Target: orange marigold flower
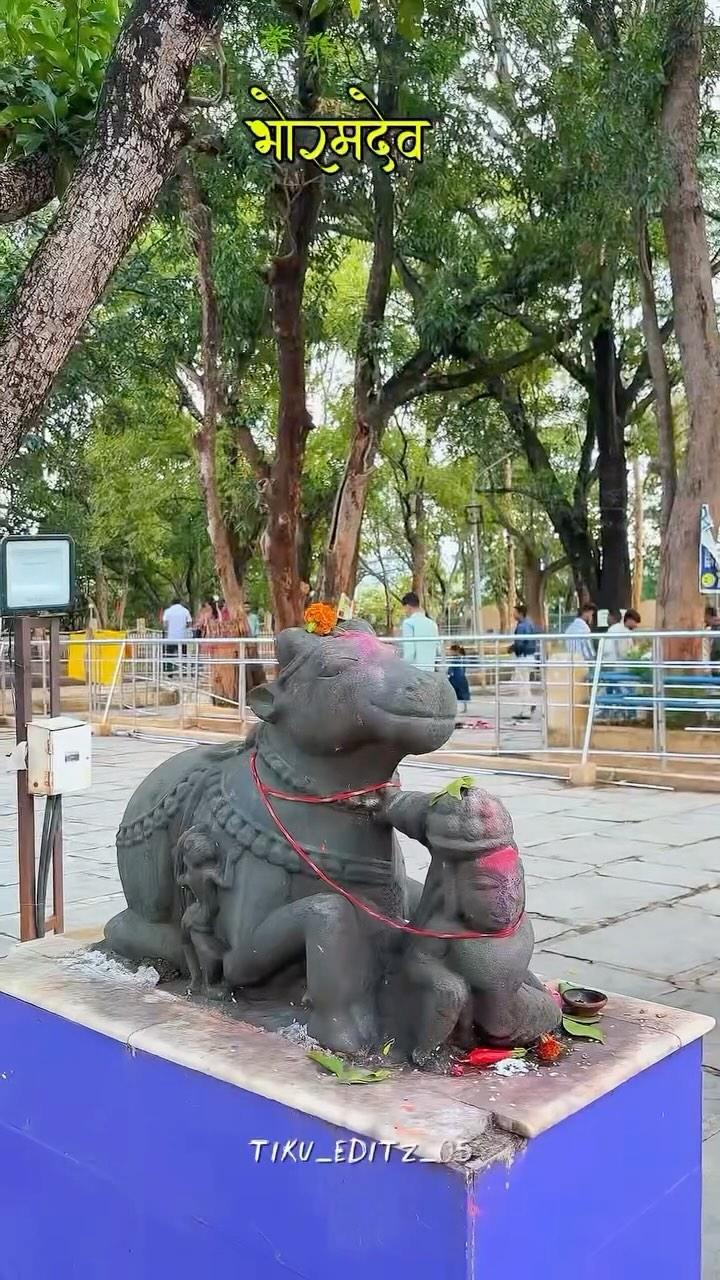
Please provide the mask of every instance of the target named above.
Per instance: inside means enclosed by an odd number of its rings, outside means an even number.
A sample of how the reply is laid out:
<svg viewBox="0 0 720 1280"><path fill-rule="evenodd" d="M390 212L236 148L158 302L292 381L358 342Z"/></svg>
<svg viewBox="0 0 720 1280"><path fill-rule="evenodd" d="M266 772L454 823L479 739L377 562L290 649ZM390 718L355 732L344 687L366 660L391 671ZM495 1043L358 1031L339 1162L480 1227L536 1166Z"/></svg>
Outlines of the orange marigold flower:
<svg viewBox="0 0 720 1280"><path fill-rule="evenodd" d="M562 1043L554 1036L549 1034L544 1034L540 1038L536 1047L536 1054L539 1060L543 1062L554 1062L560 1057L563 1051Z"/></svg>
<svg viewBox="0 0 720 1280"><path fill-rule="evenodd" d="M305 612L304 617L306 630L318 635L327 636L334 630L337 622L337 611L330 605L323 603L316 603L309 606Z"/></svg>

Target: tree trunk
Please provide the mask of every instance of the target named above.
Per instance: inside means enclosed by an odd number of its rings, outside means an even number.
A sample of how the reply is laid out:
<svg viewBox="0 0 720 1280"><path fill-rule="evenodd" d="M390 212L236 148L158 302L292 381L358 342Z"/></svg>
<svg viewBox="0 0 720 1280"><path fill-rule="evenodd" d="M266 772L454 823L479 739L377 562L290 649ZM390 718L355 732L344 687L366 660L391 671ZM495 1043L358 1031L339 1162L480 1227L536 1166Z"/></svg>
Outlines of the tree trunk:
<svg viewBox="0 0 720 1280"><path fill-rule="evenodd" d="M216 463L217 423L225 399L219 362L221 343L221 319L214 281L212 257L213 247L211 217L188 161L183 160L179 167L180 181L186 217L197 262L197 275L201 309L201 334L203 405L202 424L193 437L201 487L205 503L208 533L214 556L216 569L227 608L236 634L246 636L249 630L242 587L236 575L233 542L224 517L218 489Z"/></svg>
<svg viewBox="0 0 720 1280"><path fill-rule="evenodd" d="M221 6L213 0L169 0L161 6L153 0L137 0L119 36L105 79L94 139L82 157L56 217L29 264L11 300L0 336L0 464L13 456L46 399L89 314L127 250L170 173L187 130L178 116L195 56L211 30Z"/></svg>
<svg viewBox="0 0 720 1280"><path fill-rule="evenodd" d="M323 580L324 596L329 601L336 601L343 592L352 598L356 581L363 517L376 454L390 415L382 403L382 381L379 353L394 260L394 191L392 178L378 166L373 166L371 174L374 218L373 249L356 349L353 394L353 421L349 452L337 492L327 543ZM391 118L395 114L400 80L394 69L394 54L398 46L397 39L385 45L378 29L375 41L381 68L378 87L378 106L383 116ZM371 5L370 20L373 24L376 19Z"/></svg>
<svg viewBox="0 0 720 1280"><path fill-rule="evenodd" d="M632 606L636 611L640 612L643 595L645 530L644 532L644 508L643 479L641 462L639 457L635 457L633 461L633 492L634 502L633 506L634 528L634 552Z"/></svg>
<svg viewBox="0 0 720 1280"><path fill-rule="evenodd" d="M660 574L658 605L658 626L676 630L701 629L703 621L703 600L698 588L698 552L701 503L716 504L720 486L720 345L704 212L697 164L704 5L700 0L682 0L670 32L667 82L662 118L663 132L671 164L671 182L662 215L673 290L675 325L682 365L689 418L687 453L670 516ZM677 641L672 648L673 658L694 658L700 654L698 641Z"/></svg>
<svg viewBox="0 0 720 1280"><path fill-rule="evenodd" d="M547 629L547 621L545 600L547 581L547 575L541 566L540 561L529 546L524 546L522 550L522 572L524 601L531 621L544 633Z"/></svg>
<svg viewBox="0 0 720 1280"><path fill-rule="evenodd" d="M512 534L509 529L505 531L506 547L507 602L508 624L512 621L515 607L517 602L516 581L516 567L515 544ZM504 486L506 491L509 495L512 491L513 475L512 460L507 458L504 469Z"/></svg>
<svg viewBox="0 0 720 1280"><path fill-rule="evenodd" d="M567 501L544 443L530 420L520 396L499 378L490 378L487 382L488 391L495 398L505 414L511 428L523 450L531 473L538 484L537 500L546 512L570 563L578 599L596 599L598 588L598 565L588 519L585 483L577 485L573 505ZM591 453L590 447L582 451Z"/></svg>
<svg viewBox="0 0 720 1280"><path fill-rule="evenodd" d="M343 592L352 598L356 582L363 517L376 454L386 423L373 414L363 413L358 406L356 392L351 440L345 466L338 487L327 543L322 583L322 593L327 601L337 601Z"/></svg>
<svg viewBox="0 0 720 1280"><path fill-rule="evenodd" d="M427 553L426 530L426 518L424 497L423 493L416 493L414 503L413 534L411 544L412 568L412 583L411 590L415 592L423 605L427 606Z"/></svg>
<svg viewBox="0 0 720 1280"><path fill-rule="evenodd" d="M601 563L597 605L604 608L627 608L631 595L631 579L627 516L628 492L624 421L618 413L617 402L618 378L614 334L609 324L601 324L593 338L593 352L595 368L595 386L593 402L597 430Z"/></svg>
<svg viewBox="0 0 720 1280"><path fill-rule="evenodd" d="M275 194L280 212L280 246L268 273L278 372L278 408L275 458L265 490L267 524L262 546L267 570L277 631L302 624L305 602L299 567L299 543L301 512L301 482L307 438L313 424L307 406L306 377L306 345L303 304L309 253L322 200L323 184L321 173L311 161L305 160L284 168L277 178ZM318 65L306 52L305 37L322 33L327 20L326 12L309 22L302 18L297 93L303 119L311 117L319 102Z"/></svg>
<svg viewBox="0 0 720 1280"><path fill-rule="evenodd" d="M115 601L113 607L113 627L117 630L124 630L125 616L129 586L129 582L127 573L125 573L121 585L120 592Z"/></svg>
<svg viewBox="0 0 720 1280"><path fill-rule="evenodd" d="M653 408L658 427L658 466L661 484L661 509L660 513L661 557L676 491L677 479L677 467L673 415L671 382L665 355L664 342L659 323L649 236L646 221L642 222L638 236L638 254L640 293L642 308L643 329L654 394Z"/></svg>
<svg viewBox="0 0 720 1280"><path fill-rule="evenodd" d="M266 535L263 544L277 631L301 624L304 610L299 569L299 543L301 508L301 477L307 437L312 424L307 410L303 302L305 268L300 263L296 253L275 264L272 275L273 319L278 355L279 399L276 454L266 492L268 518Z"/></svg>
<svg viewBox="0 0 720 1280"><path fill-rule="evenodd" d="M94 602L100 629L107 629L109 622L109 605L107 581L102 555L99 551L95 556L94 564L95 578Z"/></svg>

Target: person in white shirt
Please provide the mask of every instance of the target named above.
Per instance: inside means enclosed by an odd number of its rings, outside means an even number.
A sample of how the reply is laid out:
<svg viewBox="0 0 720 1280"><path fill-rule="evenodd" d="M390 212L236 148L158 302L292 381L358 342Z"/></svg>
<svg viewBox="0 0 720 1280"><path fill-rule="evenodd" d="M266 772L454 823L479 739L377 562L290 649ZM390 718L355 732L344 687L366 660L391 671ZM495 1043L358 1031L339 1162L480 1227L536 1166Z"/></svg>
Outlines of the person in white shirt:
<svg viewBox="0 0 720 1280"><path fill-rule="evenodd" d="M610 664L618 666L627 661L627 657L633 646L632 632L641 624L641 617L635 609L628 609L622 619L620 610L610 610L609 615L609 626L603 648L604 659Z"/></svg>
<svg viewBox="0 0 720 1280"><path fill-rule="evenodd" d="M578 664L591 665L595 660L595 651L592 639L591 626L595 613L595 604L586 601L580 608L577 616L565 631L568 652Z"/></svg>
<svg viewBox="0 0 720 1280"><path fill-rule="evenodd" d="M180 670L180 665L177 659L178 652L184 652L184 644L191 632L193 618L186 607L176 599L165 611L163 615L163 624L166 638L165 651L165 673L171 675Z"/></svg>
<svg viewBox="0 0 720 1280"><path fill-rule="evenodd" d="M418 595L411 591L401 600L407 614L402 625L402 649L405 660L422 670L434 671L439 657L442 651L437 624L421 609Z"/></svg>

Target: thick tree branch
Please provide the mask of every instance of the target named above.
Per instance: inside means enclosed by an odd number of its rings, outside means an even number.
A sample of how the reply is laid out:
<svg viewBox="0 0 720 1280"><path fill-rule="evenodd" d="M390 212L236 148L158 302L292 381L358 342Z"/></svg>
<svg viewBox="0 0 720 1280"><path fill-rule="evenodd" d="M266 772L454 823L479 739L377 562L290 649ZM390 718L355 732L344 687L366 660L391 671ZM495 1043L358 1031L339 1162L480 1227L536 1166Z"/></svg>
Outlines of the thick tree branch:
<svg viewBox="0 0 720 1280"><path fill-rule="evenodd" d="M173 167L180 146L187 138L187 128L179 116L194 59L213 27L220 8L220 0L167 0L161 7L153 0L136 0L121 31L107 71L93 139L80 160L56 218L30 262L10 302L0 333L0 385L4 389L0 411L0 463L12 457L47 397L88 316L126 252Z"/></svg>
<svg viewBox="0 0 720 1280"><path fill-rule="evenodd" d="M51 157L47 153L38 152L31 156L0 164L0 224L13 223L44 207L55 197L56 191L54 167Z"/></svg>

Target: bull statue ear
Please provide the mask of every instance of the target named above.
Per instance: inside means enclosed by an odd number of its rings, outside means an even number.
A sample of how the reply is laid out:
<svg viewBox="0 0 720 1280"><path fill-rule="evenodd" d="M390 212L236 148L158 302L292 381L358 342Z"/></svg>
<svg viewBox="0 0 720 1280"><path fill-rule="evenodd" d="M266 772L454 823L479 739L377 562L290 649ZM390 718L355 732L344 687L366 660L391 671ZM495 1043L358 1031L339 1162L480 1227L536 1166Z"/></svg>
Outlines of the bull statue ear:
<svg viewBox="0 0 720 1280"><path fill-rule="evenodd" d="M277 710L275 704L275 693L271 685L264 684L254 688L248 693L247 702L258 719L267 723L273 723L277 717Z"/></svg>
<svg viewBox="0 0 720 1280"><path fill-rule="evenodd" d="M280 672L286 668L299 657L311 653L317 645L318 641L317 637L302 628L290 628L279 633L276 640L276 650Z"/></svg>

